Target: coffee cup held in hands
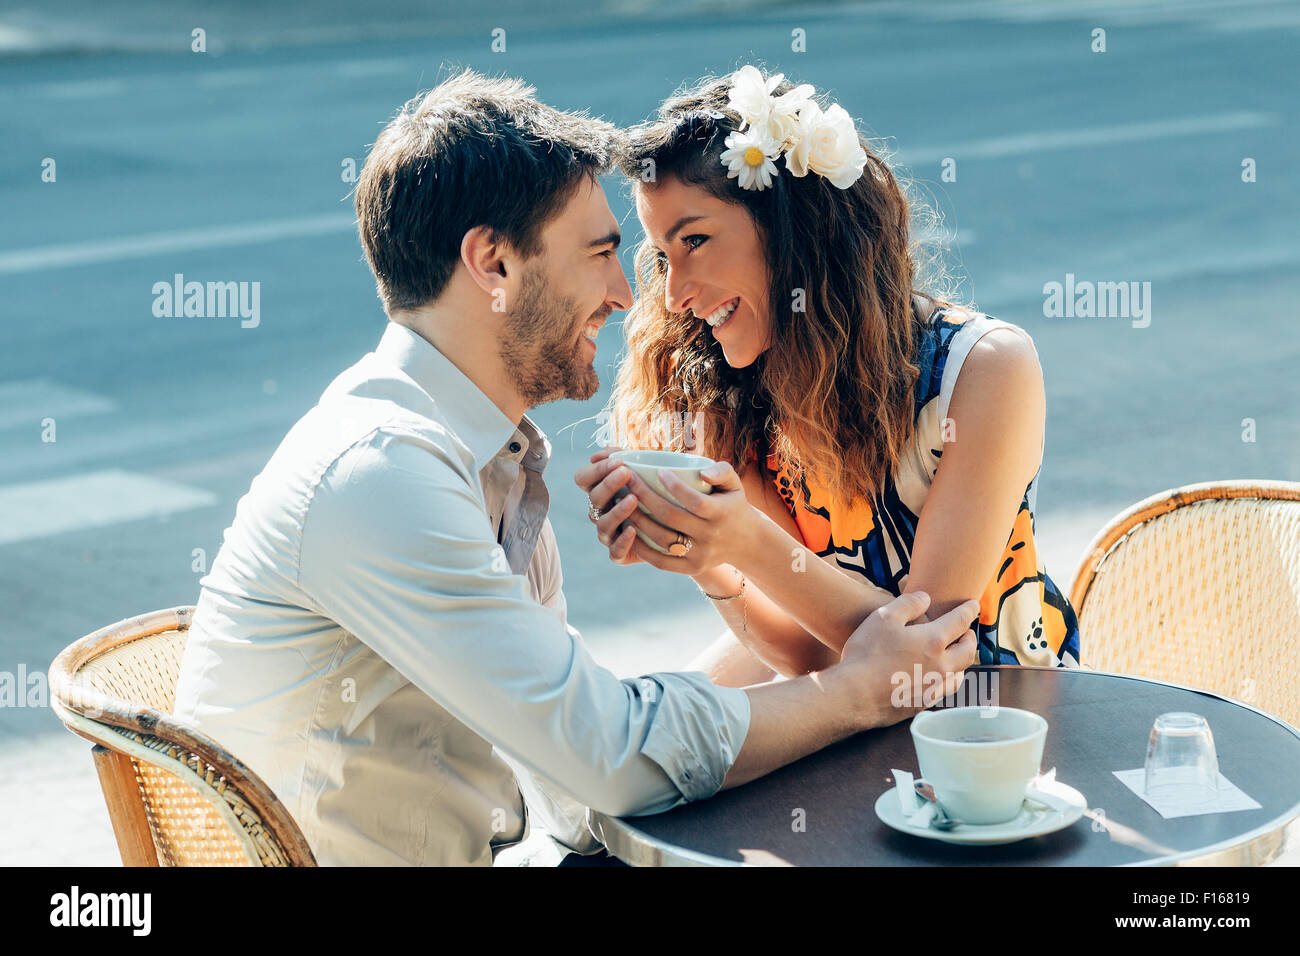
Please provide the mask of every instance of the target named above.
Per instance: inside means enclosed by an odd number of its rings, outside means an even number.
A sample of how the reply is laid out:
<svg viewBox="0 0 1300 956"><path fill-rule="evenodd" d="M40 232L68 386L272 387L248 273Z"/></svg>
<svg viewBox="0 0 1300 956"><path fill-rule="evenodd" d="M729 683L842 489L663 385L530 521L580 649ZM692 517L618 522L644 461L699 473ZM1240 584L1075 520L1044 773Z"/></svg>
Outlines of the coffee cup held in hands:
<svg viewBox="0 0 1300 956"><path fill-rule="evenodd" d="M911 732L923 780L932 786L937 799L953 817L971 824L997 824L1014 819L1019 812L1030 782L1039 774L1048 723L1038 714L1014 708L969 706L922 712L912 719Z"/></svg>
<svg viewBox="0 0 1300 956"><path fill-rule="evenodd" d="M653 491L674 504L681 506L680 502L664 487L658 475L659 470L670 471L692 488L704 494L710 494L714 487L700 476L700 472L716 464L715 460L699 455L665 451L643 450L622 450L610 454L609 458L624 465L644 481ZM638 529L637 534L643 542L661 553L669 553ZM648 515L648 510L638 501L638 509ZM625 488L620 490L616 498L621 498L626 492Z"/></svg>

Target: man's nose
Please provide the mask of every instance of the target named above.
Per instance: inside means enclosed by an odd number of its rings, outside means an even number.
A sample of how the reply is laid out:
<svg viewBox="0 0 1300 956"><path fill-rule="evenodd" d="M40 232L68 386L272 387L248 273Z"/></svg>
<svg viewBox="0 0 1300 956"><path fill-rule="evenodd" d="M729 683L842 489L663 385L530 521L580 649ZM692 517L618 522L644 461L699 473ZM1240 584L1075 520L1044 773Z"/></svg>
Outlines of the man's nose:
<svg viewBox="0 0 1300 956"><path fill-rule="evenodd" d="M625 311L631 308L633 300L633 294L627 278L621 267L616 264L617 280L610 290L606 301L613 309Z"/></svg>

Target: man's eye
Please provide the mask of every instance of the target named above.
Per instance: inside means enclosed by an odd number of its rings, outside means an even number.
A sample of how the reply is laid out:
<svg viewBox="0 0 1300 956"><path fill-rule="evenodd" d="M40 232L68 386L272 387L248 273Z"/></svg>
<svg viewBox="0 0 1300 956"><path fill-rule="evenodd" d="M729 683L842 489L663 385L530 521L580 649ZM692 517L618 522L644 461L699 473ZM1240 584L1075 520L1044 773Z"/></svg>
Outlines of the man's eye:
<svg viewBox="0 0 1300 956"><path fill-rule="evenodd" d="M603 251L598 254L602 257L608 259L614 256L614 250L609 249Z"/></svg>
<svg viewBox="0 0 1300 956"><path fill-rule="evenodd" d="M693 251L705 242L710 237L697 234L684 237L683 241L687 245L688 251Z"/></svg>

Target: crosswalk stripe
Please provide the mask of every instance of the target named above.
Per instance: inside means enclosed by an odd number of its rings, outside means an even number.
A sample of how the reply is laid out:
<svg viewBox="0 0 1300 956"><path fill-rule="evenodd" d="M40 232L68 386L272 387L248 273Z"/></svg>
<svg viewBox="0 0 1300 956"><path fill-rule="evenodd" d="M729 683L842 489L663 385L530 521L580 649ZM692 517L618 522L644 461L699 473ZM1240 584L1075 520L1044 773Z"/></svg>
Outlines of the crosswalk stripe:
<svg viewBox="0 0 1300 956"><path fill-rule="evenodd" d="M0 486L0 545L86 529L103 527L139 519L162 516L218 503L218 497L210 492L143 474L112 469L41 481Z"/></svg>

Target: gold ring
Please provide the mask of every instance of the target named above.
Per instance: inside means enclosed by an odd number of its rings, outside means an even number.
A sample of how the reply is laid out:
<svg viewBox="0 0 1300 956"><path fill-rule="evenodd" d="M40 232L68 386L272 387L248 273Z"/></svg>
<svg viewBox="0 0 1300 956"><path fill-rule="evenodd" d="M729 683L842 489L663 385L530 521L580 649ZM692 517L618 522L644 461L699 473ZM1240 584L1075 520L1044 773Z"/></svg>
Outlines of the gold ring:
<svg viewBox="0 0 1300 956"><path fill-rule="evenodd" d="M693 540L687 536L678 533L677 538L668 548L670 555L680 557L686 555L693 545Z"/></svg>

